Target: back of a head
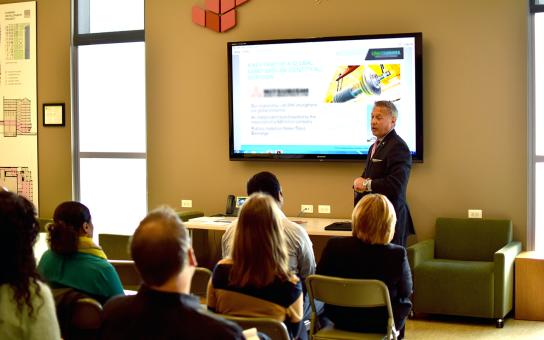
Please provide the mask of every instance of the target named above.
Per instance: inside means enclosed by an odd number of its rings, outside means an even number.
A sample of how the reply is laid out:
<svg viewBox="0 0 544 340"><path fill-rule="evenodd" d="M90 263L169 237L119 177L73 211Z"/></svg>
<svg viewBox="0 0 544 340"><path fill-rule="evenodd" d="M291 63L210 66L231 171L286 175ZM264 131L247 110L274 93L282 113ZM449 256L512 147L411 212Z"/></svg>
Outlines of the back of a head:
<svg viewBox="0 0 544 340"><path fill-rule="evenodd" d="M24 197L11 192L0 190L0 256L2 263L0 266L0 284L8 284L12 286L15 292L15 299L20 307L24 300L31 308L29 288L31 280L35 282L39 276L36 271L36 265L32 247L33 247L39 230L39 226L36 216L35 208L31 202Z"/></svg>
<svg viewBox="0 0 544 340"><path fill-rule="evenodd" d="M131 254L137 268L145 283L151 286L161 286L168 280L182 271L187 263L187 253L190 246L190 240L187 229L177 215L171 208L165 207L161 207L149 213L140 223L131 240Z"/></svg>
<svg viewBox="0 0 544 340"><path fill-rule="evenodd" d="M277 177L273 174L267 171L263 171L254 175L247 183L247 194L250 195L257 192L261 192L267 194L271 196L278 202L280 202L280 197L281 187Z"/></svg>
<svg viewBox="0 0 544 340"><path fill-rule="evenodd" d="M374 244L386 244L390 242L394 236L396 220L396 215L393 206L386 196L379 194L368 194L359 201L352 212L353 236L358 238L367 243Z"/></svg>
<svg viewBox="0 0 544 340"><path fill-rule="evenodd" d="M240 213L234 238L232 254L233 266L231 273L231 283L238 286L252 285L257 287L266 285L276 277L285 279L289 278L288 259L285 238L281 224L281 215L277 203L271 196L260 193L253 193L245 202Z"/></svg>
<svg viewBox="0 0 544 340"><path fill-rule="evenodd" d="M86 206L79 202L73 201L68 201L60 204L55 210L53 216L53 223L48 226L49 239L48 237L51 250L60 255L69 255L77 252L78 248L79 239L84 223L90 223L91 219L90 211Z"/></svg>

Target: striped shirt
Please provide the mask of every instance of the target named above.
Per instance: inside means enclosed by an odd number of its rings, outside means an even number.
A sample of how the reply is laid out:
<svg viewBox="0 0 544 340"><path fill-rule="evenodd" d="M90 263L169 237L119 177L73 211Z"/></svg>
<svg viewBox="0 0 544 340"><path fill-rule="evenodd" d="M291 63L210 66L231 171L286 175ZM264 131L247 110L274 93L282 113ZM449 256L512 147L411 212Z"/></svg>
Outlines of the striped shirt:
<svg viewBox="0 0 544 340"><path fill-rule="evenodd" d="M267 286L258 288L249 286L245 287L238 287L229 284L229 278L232 267L232 259L223 259L218 263L214 269L213 274L208 286L208 295L207 299L208 309L218 313L237 316L254 317L269 317L285 323L289 330L296 334L296 330L300 325L303 314L303 302L302 285L297 276L293 275L291 279L284 281L277 279Z"/></svg>

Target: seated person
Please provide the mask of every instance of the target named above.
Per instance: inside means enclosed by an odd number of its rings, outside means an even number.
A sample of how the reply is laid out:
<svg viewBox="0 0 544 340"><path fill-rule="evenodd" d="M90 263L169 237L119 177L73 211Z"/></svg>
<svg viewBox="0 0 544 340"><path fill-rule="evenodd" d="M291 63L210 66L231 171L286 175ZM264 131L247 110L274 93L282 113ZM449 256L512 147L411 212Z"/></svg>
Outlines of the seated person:
<svg viewBox="0 0 544 340"><path fill-rule="evenodd" d="M381 194L369 194L361 199L356 206L352 214L353 236L332 238L327 243L316 270L318 274L338 277L360 279L377 279L385 283L388 287L394 315L396 329L400 331L403 338L405 321L411 308L411 302L409 298L412 293L412 279L405 247L390 243L393 237L396 220L394 209L389 200ZM354 308L325 305L324 315L334 323L336 328L354 331L368 331L372 332L385 331L387 324L387 312L385 307L369 308Z"/></svg>
<svg viewBox="0 0 544 340"><path fill-rule="evenodd" d="M0 339L60 339L60 332L57 320L54 301L49 287L40 281L33 252L33 245L39 231L39 226L33 204L22 196L0 189L0 256L2 263L0 267Z"/></svg>
<svg viewBox="0 0 544 340"><path fill-rule="evenodd" d="M281 226L286 237L288 254L289 268L292 272L298 275L302 282L303 290L305 291L304 281L307 276L315 273L316 266L312 243L306 230L300 225L289 220L281 210L284 199L280 184L276 176L269 172L264 171L256 174L247 182L247 194L250 195L257 192L261 192L272 196L280 208ZM230 255L231 247L237 224L237 220L234 220L227 228L222 237L222 257L226 258ZM311 310L307 293L304 296L304 319L308 320L311 314ZM322 304L318 302L317 306L318 310L322 309Z"/></svg>
<svg viewBox="0 0 544 340"><path fill-rule="evenodd" d="M305 335L305 329L301 325L303 310L302 286L300 280L289 269L286 237L282 225L282 214L275 200L271 196L260 193L254 193L246 200L241 209L233 240L231 256L218 262L213 272L208 288L207 304L209 309L215 312L229 315L251 317L269 317L284 322L292 336Z"/></svg>
<svg viewBox="0 0 544 340"><path fill-rule="evenodd" d="M316 264L311 241L305 229L301 226L289 220L280 209L280 216L281 226L284 230L287 242L289 260L289 266L290 270L297 274L303 279L309 275L314 273ZM261 192L269 195L273 197L279 207L281 208L284 199L280 184L276 176L269 172L261 172L254 175L247 183L247 192L248 196L257 192ZM237 219L228 226L226 231L222 237L222 257L225 258L230 255L231 247L237 224Z"/></svg>
<svg viewBox="0 0 544 340"><path fill-rule="evenodd" d="M78 202L70 201L61 204L54 210L53 223L48 226L48 241L50 249L43 254L38 265L38 270L47 281L52 288L71 288L88 295L103 303L113 296L125 294L117 272L107 260L106 254L92 241L93 227L89 210L86 206Z"/></svg>
<svg viewBox="0 0 544 340"><path fill-rule="evenodd" d="M136 295L123 297L117 297L109 301L104 308L104 318L102 332L103 339L243 339L242 330L236 324L207 313L201 307L198 297L189 295L191 280L197 264L191 245L188 231L174 211L168 208L160 208L151 212L141 222L131 239L131 255L144 282Z"/></svg>

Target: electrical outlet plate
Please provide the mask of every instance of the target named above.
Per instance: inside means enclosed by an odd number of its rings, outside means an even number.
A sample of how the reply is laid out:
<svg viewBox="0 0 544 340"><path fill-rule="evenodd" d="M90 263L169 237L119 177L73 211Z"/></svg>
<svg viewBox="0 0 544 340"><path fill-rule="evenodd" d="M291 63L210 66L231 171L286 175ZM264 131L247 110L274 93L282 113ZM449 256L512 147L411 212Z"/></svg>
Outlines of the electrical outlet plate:
<svg viewBox="0 0 544 340"><path fill-rule="evenodd" d="M468 218L482 218L482 210L480 209L469 209L468 212Z"/></svg>
<svg viewBox="0 0 544 340"><path fill-rule="evenodd" d="M186 208L192 208L192 200L181 200L181 207Z"/></svg>
<svg viewBox="0 0 544 340"><path fill-rule="evenodd" d="M318 212L324 214L330 214L331 210L330 205L318 205Z"/></svg>
<svg viewBox="0 0 544 340"><path fill-rule="evenodd" d="M313 205L302 204L301 207L300 212L305 213L313 213Z"/></svg>

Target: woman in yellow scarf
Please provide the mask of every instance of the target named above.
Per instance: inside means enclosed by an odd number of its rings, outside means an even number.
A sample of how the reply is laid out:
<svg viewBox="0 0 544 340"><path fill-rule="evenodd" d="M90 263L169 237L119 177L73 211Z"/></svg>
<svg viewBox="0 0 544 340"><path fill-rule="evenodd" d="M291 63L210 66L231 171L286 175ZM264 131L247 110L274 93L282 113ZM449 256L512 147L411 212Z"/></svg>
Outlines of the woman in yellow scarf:
<svg viewBox="0 0 544 340"><path fill-rule="evenodd" d="M50 249L43 254L38 266L39 271L52 288L72 288L94 298L103 303L113 296L124 294L119 277L112 265L108 263L106 255L99 246L92 241L93 231L93 226L89 209L81 203L73 201L69 201L60 204L55 210L53 218L53 223L48 226L48 241Z"/></svg>

